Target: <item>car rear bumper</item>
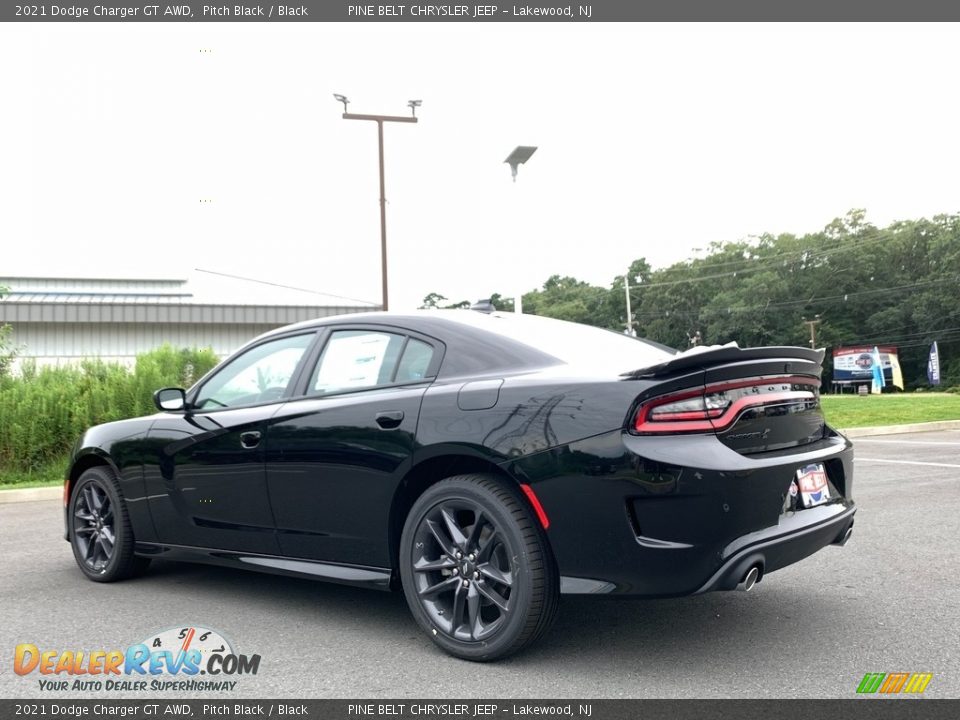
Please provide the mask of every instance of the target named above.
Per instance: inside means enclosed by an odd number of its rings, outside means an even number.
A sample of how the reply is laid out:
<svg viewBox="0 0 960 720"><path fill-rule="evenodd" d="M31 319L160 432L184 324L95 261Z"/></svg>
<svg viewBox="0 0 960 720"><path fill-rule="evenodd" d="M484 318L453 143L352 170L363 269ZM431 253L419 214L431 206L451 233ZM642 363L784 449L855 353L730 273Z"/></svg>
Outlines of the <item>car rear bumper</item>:
<svg viewBox="0 0 960 720"><path fill-rule="evenodd" d="M736 588L751 567L757 566L762 576L800 560L829 545L843 543L857 509L852 499L853 451L850 442L831 431L827 438L802 448L750 456L739 455L712 436L634 436L617 431L508 463L508 470L530 483L549 517L548 535L561 576L562 593L624 594L653 597L676 596ZM824 504L805 509L789 491L797 469L813 463L823 464L829 478L829 500Z"/></svg>
<svg viewBox="0 0 960 720"><path fill-rule="evenodd" d="M802 527L750 545L728 559L704 585L698 589L697 593L719 590L734 590L742 583L751 569L755 567L759 569L759 580L765 574L787 566L803 559L829 545L843 545L849 538L854 522L855 507L850 507L823 522Z"/></svg>

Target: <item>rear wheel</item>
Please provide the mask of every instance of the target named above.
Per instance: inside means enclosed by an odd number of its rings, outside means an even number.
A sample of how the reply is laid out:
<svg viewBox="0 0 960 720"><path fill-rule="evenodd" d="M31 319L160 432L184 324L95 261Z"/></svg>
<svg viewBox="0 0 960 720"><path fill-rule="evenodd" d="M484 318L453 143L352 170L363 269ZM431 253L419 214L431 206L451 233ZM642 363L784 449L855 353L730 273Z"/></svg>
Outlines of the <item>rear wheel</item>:
<svg viewBox="0 0 960 720"><path fill-rule="evenodd" d="M113 474L108 468L96 467L85 471L80 477L73 490L68 511L71 544L78 566L89 579L99 582L109 582L133 576L145 569L150 559L134 556L134 538L128 514Z"/></svg>
<svg viewBox="0 0 960 720"><path fill-rule="evenodd" d="M487 661L502 658L527 646L546 632L555 617L559 596L557 575L545 536L517 491L490 475L462 475L434 484L416 501L407 518L401 540L400 568L404 592L413 615L435 643L452 655L470 660Z"/></svg>

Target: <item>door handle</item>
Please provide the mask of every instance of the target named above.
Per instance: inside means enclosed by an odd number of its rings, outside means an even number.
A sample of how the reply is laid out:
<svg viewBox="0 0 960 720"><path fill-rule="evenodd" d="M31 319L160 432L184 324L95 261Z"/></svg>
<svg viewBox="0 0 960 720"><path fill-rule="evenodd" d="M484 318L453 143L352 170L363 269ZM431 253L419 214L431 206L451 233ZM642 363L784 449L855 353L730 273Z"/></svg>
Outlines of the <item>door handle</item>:
<svg viewBox="0 0 960 720"><path fill-rule="evenodd" d="M262 436L260 431L248 431L240 434L240 441L242 446L247 449L253 449L259 445Z"/></svg>
<svg viewBox="0 0 960 720"><path fill-rule="evenodd" d="M384 411L376 414L375 419L378 425L384 429L394 429L400 425L404 417L404 413L401 411Z"/></svg>

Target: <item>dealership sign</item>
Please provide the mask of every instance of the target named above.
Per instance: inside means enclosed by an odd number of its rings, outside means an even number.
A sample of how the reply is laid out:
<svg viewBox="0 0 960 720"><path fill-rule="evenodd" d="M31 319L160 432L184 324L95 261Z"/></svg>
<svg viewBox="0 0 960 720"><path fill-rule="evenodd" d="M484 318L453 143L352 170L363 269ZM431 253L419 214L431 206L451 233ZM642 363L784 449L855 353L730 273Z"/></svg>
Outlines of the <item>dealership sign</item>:
<svg viewBox="0 0 960 720"><path fill-rule="evenodd" d="M874 357L874 346L857 346L855 347L837 347L833 349L833 382L871 381L873 377ZM899 366L896 346L877 346L885 381L893 382L893 368Z"/></svg>

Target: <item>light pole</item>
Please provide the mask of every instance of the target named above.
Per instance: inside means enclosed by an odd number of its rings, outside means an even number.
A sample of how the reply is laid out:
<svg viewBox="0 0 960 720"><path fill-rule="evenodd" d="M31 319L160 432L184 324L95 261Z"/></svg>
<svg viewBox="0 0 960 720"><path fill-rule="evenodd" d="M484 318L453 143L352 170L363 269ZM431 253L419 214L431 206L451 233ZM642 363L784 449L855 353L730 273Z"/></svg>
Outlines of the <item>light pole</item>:
<svg viewBox="0 0 960 720"><path fill-rule="evenodd" d="M513 183L515 184L519 165L525 164L536 151L538 146L517 146L508 156L504 162L510 165ZM522 314L522 287L516 295L515 304L515 313Z"/></svg>
<svg viewBox="0 0 960 720"><path fill-rule="evenodd" d="M379 162L380 214L381 238L382 303L382 310L388 310L388 275L387 262L385 177L384 170L384 146L383 123L388 122L417 123L416 109L422 105L422 100L410 100L407 104L411 111L411 116L398 116L363 114L349 113L347 107L350 101L343 95L334 93L335 99L344 105L343 119L352 120L363 120L376 122L378 130Z"/></svg>

